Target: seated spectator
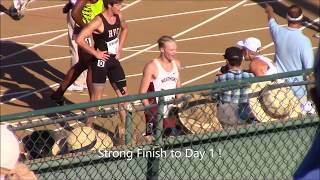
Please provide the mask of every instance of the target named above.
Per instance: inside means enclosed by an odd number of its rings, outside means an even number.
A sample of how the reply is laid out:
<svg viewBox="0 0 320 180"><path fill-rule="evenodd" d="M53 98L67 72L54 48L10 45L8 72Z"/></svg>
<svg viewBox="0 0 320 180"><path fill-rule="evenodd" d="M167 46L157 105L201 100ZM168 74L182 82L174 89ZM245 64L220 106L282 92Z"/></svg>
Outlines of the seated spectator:
<svg viewBox="0 0 320 180"><path fill-rule="evenodd" d="M276 74L277 72L276 66L272 63L272 60L262 55L260 55L261 43L262 42L258 39L253 37L250 37L242 41L240 41L236 44L243 48L243 54L246 60L247 60L251 61L249 67L249 71L253 73L256 77L261 76L267 75Z"/></svg>
<svg viewBox="0 0 320 180"><path fill-rule="evenodd" d="M24 137L22 140L24 147L28 154L30 159L44 158L47 157L51 156L51 149L55 142L54 136L53 135L53 131L49 130L38 130L40 131L35 131L33 132L29 135Z"/></svg>
<svg viewBox="0 0 320 180"><path fill-rule="evenodd" d="M217 116L223 128L231 127L236 125L243 124L252 123L252 118L250 110L248 106L248 101L249 87L243 87L243 88L226 91L220 93L216 95L218 103L217 111ZM241 49L237 47L230 47L226 49L224 57L227 61L226 60L227 66L227 72L216 77L215 82L225 82L231 80L239 80L254 77L254 74L243 71L240 67L243 60L243 55Z"/></svg>
<svg viewBox="0 0 320 180"><path fill-rule="evenodd" d="M20 153L19 144L18 140L17 139L13 133L8 129L6 125L1 125L0 128L0 145L1 149L0 158L0 179L27 180L33 180L37 179L35 175L32 171L29 170L27 166L19 162L18 163Z"/></svg>
<svg viewBox="0 0 320 180"><path fill-rule="evenodd" d="M69 135L65 138L58 141L53 145L52 150L52 154L55 155L61 155L69 153L85 152L88 151L101 149L105 149L113 147L113 143L111 138L107 135L103 133L99 132L97 132L93 129L90 127L83 126L85 127L78 127L72 130Z"/></svg>

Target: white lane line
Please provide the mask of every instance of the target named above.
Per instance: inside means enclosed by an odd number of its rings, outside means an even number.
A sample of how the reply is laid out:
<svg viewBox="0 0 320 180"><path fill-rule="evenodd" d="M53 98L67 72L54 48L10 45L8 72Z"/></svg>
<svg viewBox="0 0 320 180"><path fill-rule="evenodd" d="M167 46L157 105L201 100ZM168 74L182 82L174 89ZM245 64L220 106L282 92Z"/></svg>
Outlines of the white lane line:
<svg viewBox="0 0 320 180"><path fill-rule="evenodd" d="M56 83L51 85L47 87L46 87L33 91L29 93L27 93L23 95L19 96L15 98L12 98L6 101L0 102L0 105L10 102L26 97L39 92L49 89L53 87L55 87L59 85L59 83Z"/></svg>
<svg viewBox="0 0 320 180"><path fill-rule="evenodd" d="M7 37L5 38L1 38L0 40L6 40L18 38L27 37L39 35L52 34L52 33L65 32L68 30L66 29L59 29L61 30L56 30L43 32L28 34L16 36Z"/></svg>
<svg viewBox="0 0 320 180"><path fill-rule="evenodd" d="M223 53L216 53L212 52L214 53L204 52L195 52L181 51L177 51L177 54L188 54L203 55L223 55ZM148 53L159 53L159 51L156 51L151 50L147 51L144 52ZM123 50L125 51L132 52L137 52L141 50Z"/></svg>
<svg viewBox="0 0 320 180"><path fill-rule="evenodd" d="M216 10L228 8L226 7L220 7L216 8L206 9L203 10L193 11L178 13L174 14L170 14L159 16L149 17L145 18L141 18L137 19L127 20L127 22L132 22L146 20L158 18L163 17L171 17L186 14L191 14L196 12L200 13L203 12ZM37 35L49 34L52 33L64 31L67 31L67 29L63 29L59 30L49 31L36 33L23 35L8 37L0 39L2 40L15 39L15 38L26 37ZM135 3L135 4L141 1L141 0L133 2ZM122 9L122 10L127 8L129 6L127 6ZM132 5L134 5L133 3Z"/></svg>
<svg viewBox="0 0 320 180"><path fill-rule="evenodd" d="M150 44L142 44L144 45L139 45L130 47L126 47L122 49L124 50L127 50L143 47L141 48L152 45Z"/></svg>
<svg viewBox="0 0 320 180"><path fill-rule="evenodd" d="M220 68L216 68L218 69L215 69L211 71L197 77L187 81L183 83L182 82L182 86L189 84L202 78L212 74L215 73L220 70Z"/></svg>
<svg viewBox="0 0 320 180"><path fill-rule="evenodd" d="M121 8L121 12L122 11L140 2L141 2L141 0L137 0L131 3L126 5L125 7Z"/></svg>
<svg viewBox="0 0 320 180"><path fill-rule="evenodd" d="M17 55L27 51L33 49L49 42L53 41L62 37L68 34L66 31L65 33L64 33L53 38L47 40L31 47L26 49L24 49L22 50L8 55L0 58L0 60L8 59L9 58ZM131 7L131 6L140 2L142 1L140 0L136 0L138 1L135 1L127 6L121 9L123 10L127 9L125 8Z"/></svg>
<svg viewBox="0 0 320 180"><path fill-rule="evenodd" d="M217 18L234 9L241 5L247 1L249 0L244 0L240 2L225 10L210 18L188 29L173 36L175 38L176 38L189 32L211 21ZM125 57L120 60L121 62L138 55L153 48L157 46L157 44L154 44L150 46L137 52Z"/></svg>
<svg viewBox="0 0 320 180"><path fill-rule="evenodd" d="M211 21L221 16L238 7L245 3L245 2L249 0L244 0L240 2L225 10L210 18L190 28L173 36L175 38L176 38L189 32L201 26L206 24Z"/></svg>
<svg viewBox="0 0 320 180"><path fill-rule="evenodd" d="M269 29L269 27L263 27L261 28L256 28L243 30L227 32L222 33L212 34L200 36L193 37L181 39L178 39L175 41L180 42L192 40L195 40L200 39L212 37L224 36L225 35L236 34L245 32L249 32L263 30ZM142 44L144 45L139 45L130 47L126 47L122 49L128 51L129 51L133 49L146 47L151 45L153 44ZM68 47L70 46L62 45L51 45L45 44L41 46L45 46L62 47ZM20 44L32 45L36 45L36 43L24 43L16 42ZM282 26L286 26L286 24L282 24L284 25L279 25ZM8 43L10 43L9 41Z"/></svg>
<svg viewBox="0 0 320 180"><path fill-rule="evenodd" d="M201 39L210 37L214 37L227 35L240 33L247 32L262 30L269 29L269 27L261 27L263 28L246 29L247 30L234 31L223 33L214 34L201 36L194 37L181 39L178 39L177 42L181 42L185 41ZM11 67L22 65L32 64L36 63L40 63L46 61L57 60L66 58L70 58L72 56L66 56L64 57L53 58L44 60L29 61L24 63L13 64L0 66L0 68ZM123 50L129 51L129 50L142 47L150 46L152 44L143 44L145 45L140 45L129 47L123 48ZM286 26L286 24L284 24L280 26Z"/></svg>
<svg viewBox="0 0 320 180"><path fill-rule="evenodd" d="M48 89L59 85L59 83L55 83L55 84L48 86L50 87L45 87L37 90L20 96L15 98L13 98L3 102L0 102L0 105L20 99L31 95ZM56 37L43 42L41 43L44 44L45 44L52 41L53 40L59 38L61 36L63 36L67 34L68 33L65 33L61 34L62 35ZM121 10L123 10L135 4L136 4L142 0L138 0L130 4L124 8ZM10 56L10 55L3 57L5 58L9 56ZM15 54L17 53L12 53ZM28 49L30 49L29 47Z"/></svg>
<svg viewBox="0 0 320 180"><path fill-rule="evenodd" d="M21 50L16 52L0 58L0 60L4 60L17 55L25 52L40 46L49 42L53 41L62 37L68 34L66 33L64 33L55 37L42 42L38 44L33 46L26 49Z"/></svg>
<svg viewBox="0 0 320 180"><path fill-rule="evenodd" d="M32 91L30 90L24 90L26 91L21 91L17 92L4 94L0 94L0 97L11 96L13 95L26 93Z"/></svg>
<svg viewBox="0 0 320 180"><path fill-rule="evenodd" d="M53 58L42 60L35 60L22 63L12 64L0 66L0 69L11 67L13 67L23 65L28 65L38 63L48 62L51 61L63 59L71 58L71 56L62 56L64 57L59 57Z"/></svg>
<svg viewBox="0 0 320 180"><path fill-rule="evenodd" d="M2 38L0 40L5 40L18 38L25 37L33 36L37 35L41 35L54 33L59 32L64 32L68 30L69 29L59 29L61 30L56 30L43 32L28 34L23 35L15 36L10 37ZM140 0L138 0L122 8L121 10L124 10L128 8L133 5L137 4L138 3L142 1ZM53 7L64 6L64 4L62 5L51 6L40 8L33 8L36 10L49 8ZM30 8L29 12L31 10Z"/></svg>
<svg viewBox="0 0 320 180"><path fill-rule="evenodd" d="M190 65L182 67L182 70L192 68L205 66L210 65L224 63L227 61L223 60L225 61L217 61L209 63L198 64L194 65Z"/></svg>
<svg viewBox="0 0 320 180"><path fill-rule="evenodd" d="M265 2L272 3L280 2L283 0L273 0L271 1L257 2L245 4L244 6L250 6L262 4L267 3Z"/></svg>
<svg viewBox="0 0 320 180"><path fill-rule="evenodd" d="M299 30L303 31L301 30L303 30L314 23L319 21L320 18L316 18L318 19L314 19L311 23L309 23L305 26L300 27ZM262 48L261 47L261 51L266 49L274 45L274 42L272 42Z"/></svg>
<svg viewBox="0 0 320 180"><path fill-rule="evenodd" d="M125 21L127 22L134 22L148 20L161 18L177 16L191 14L206 12L210 11L221 10L228 8L229 7L220 7L216 8L204 9L202 10L190 11L179 13L170 14L157 16L148 17L136 19L128 20Z"/></svg>
<svg viewBox="0 0 320 180"><path fill-rule="evenodd" d="M200 67L205 66L206 66L214 64L217 64L225 62L226 61L219 61L215 62L206 63L191 65L185 66L182 68L182 72L183 71L187 69ZM14 100L11 99L11 100L4 102L0 103L0 105L4 104L10 101L11 102L15 100L20 99L27 96L28 95L24 95L16 98L13 98ZM128 78L142 76L142 73L139 73L135 74L127 75L126 78ZM34 93L43 91L49 88L48 86L47 88L43 88L36 91L33 91L30 93L27 94L30 95ZM52 85L49 87L54 87L59 85L57 83ZM67 92L65 93L66 95L70 94L72 94ZM88 95L86 94L80 94L83 95ZM19 93L24 93L22 92L21 92ZM6 96L5 94L4 96Z"/></svg>
<svg viewBox="0 0 320 180"><path fill-rule="evenodd" d="M246 32L257 31L262 30L269 29L269 27L261 27L263 28L258 28L250 29L235 31L227 32L215 34L206 35L193 37L181 39L178 39L177 42L187 41L191 40L195 40L200 39L212 37L222 36L226 35L235 34ZM284 26L286 25L281 25Z"/></svg>
<svg viewBox="0 0 320 180"><path fill-rule="evenodd" d="M40 46L46 47L50 47L65 48L69 48L69 46L67 45L62 45L48 44L44 44ZM20 42L16 42L8 41L8 43L10 43L14 44L15 43L23 45L36 45L39 43L32 43Z"/></svg>

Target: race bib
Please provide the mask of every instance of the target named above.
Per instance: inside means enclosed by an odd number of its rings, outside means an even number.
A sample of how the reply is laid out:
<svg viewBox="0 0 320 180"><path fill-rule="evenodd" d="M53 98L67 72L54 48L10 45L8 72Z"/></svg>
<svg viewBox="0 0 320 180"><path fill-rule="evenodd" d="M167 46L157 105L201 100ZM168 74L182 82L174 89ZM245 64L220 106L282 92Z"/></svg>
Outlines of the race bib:
<svg viewBox="0 0 320 180"><path fill-rule="evenodd" d="M164 118L167 118L169 114L170 109L172 108L173 104L168 104L163 107ZM167 102L171 100L175 99L175 95L166 95L168 96L164 96L164 101ZM159 98L158 97L156 98L157 104L159 102Z"/></svg>
<svg viewBox="0 0 320 180"><path fill-rule="evenodd" d="M116 38L115 39L108 42L106 42L108 49L108 53L111 54L117 54L119 44L119 40L120 39Z"/></svg>
<svg viewBox="0 0 320 180"><path fill-rule="evenodd" d="M86 39L85 37L85 41L91 48L92 46L91 38L87 37Z"/></svg>
<svg viewBox="0 0 320 180"><path fill-rule="evenodd" d="M99 67L104 67L105 65L105 61L101 60L98 60L97 65Z"/></svg>
<svg viewBox="0 0 320 180"><path fill-rule="evenodd" d="M164 100L165 102L175 99L175 95L167 95L169 96L164 96Z"/></svg>

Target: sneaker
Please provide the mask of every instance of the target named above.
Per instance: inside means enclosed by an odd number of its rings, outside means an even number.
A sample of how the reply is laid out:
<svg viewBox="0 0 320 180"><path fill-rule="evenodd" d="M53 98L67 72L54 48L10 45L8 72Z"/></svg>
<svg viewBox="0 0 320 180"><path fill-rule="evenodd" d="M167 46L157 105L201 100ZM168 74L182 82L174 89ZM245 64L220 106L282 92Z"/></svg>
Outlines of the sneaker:
<svg viewBox="0 0 320 180"><path fill-rule="evenodd" d="M82 86L78 86L73 84L70 86L69 86L67 90L70 91L82 92L84 89Z"/></svg>
<svg viewBox="0 0 320 180"><path fill-rule="evenodd" d="M61 106L65 105L65 100L63 96L62 97L57 95L57 93L52 93L50 97L52 101L54 101L56 105Z"/></svg>
<svg viewBox="0 0 320 180"><path fill-rule="evenodd" d="M19 20L23 18L25 16L19 12L15 7L11 6L8 10L8 15L9 15L15 20Z"/></svg>

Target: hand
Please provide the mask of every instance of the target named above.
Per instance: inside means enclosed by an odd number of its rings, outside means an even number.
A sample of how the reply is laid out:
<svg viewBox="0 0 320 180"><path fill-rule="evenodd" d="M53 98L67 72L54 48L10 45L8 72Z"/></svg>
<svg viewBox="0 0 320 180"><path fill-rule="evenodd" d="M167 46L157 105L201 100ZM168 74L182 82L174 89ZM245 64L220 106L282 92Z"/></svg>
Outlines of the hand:
<svg viewBox="0 0 320 180"><path fill-rule="evenodd" d="M65 14L69 12L72 8L72 6L73 6L71 2L69 0L68 4L67 2L63 8L63 13Z"/></svg>
<svg viewBox="0 0 320 180"><path fill-rule="evenodd" d="M98 59L101 60L108 60L108 59L110 55L106 52L108 51L100 51L98 48L94 56Z"/></svg>
<svg viewBox="0 0 320 180"><path fill-rule="evenodd" d="M268 14L273 13L273 9L272 6L271 6L267 3L264 4L265 8L264 6L265 10L265 12Z"/></svg>
<svg viewBox="0 0 320 180"><path fill-rule="evenodd" d="M119 60L121 56L121 52L122 51L118 50L116 56L114 57L118 60Z"/></svg>

